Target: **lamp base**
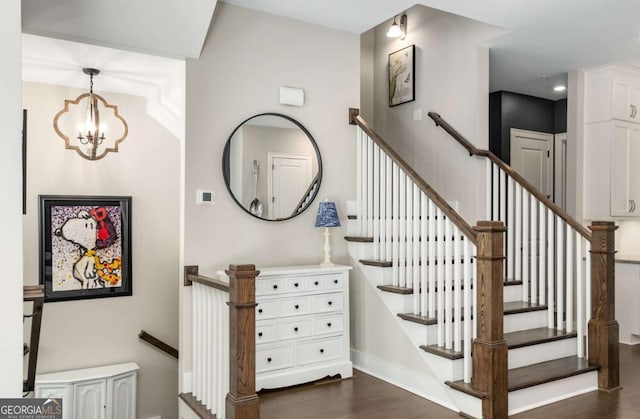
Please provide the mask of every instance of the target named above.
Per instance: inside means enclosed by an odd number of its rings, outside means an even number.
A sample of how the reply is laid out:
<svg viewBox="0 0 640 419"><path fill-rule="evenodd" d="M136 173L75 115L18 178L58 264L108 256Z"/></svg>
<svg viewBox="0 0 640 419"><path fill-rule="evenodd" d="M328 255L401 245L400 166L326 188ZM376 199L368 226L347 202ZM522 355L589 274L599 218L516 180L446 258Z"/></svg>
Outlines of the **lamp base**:
<svg viewBox="0 0 640 419"><path fill-rule="evenodd" d="M323 234L325 238L324 247L324 259L320 266L334 266L334 263L331 262L330 255L330 233L329 228L325 227L325 230Z"/></svg>

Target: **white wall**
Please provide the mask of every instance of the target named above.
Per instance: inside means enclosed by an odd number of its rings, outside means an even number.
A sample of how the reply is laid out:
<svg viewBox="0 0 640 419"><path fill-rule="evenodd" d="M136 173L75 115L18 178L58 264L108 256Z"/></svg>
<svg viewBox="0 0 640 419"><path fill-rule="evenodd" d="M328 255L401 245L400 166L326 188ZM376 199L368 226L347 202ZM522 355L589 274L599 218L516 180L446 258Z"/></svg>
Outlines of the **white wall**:
<svg viewBox="0 0 640 419"><path fill-rule="evenodd" d="M408 32L405 40L385 37L391 20L384 22L373 29L374 33L374 128L384 139L390 143L409 164L448 201L458 201L461 213L470 224L474 225L479 219L483 219L485 210L484 167L485 159L471 158L466 151L428 117L427 112L433 111L438 113L479 149L488 149L488 74L489 70L488 49L478 45L504 33L503 29L419 5L408 9ZM393 107L388 107L388 54L413 44L415 45L415 101ZM414 110L421 110L422 120L413 121Z"/></svg>
<svg viewBox="0 0 640 419"><path fill-rule="evenodd" d="M180 142L156 121L147 115L145 99L134 96L100 92L109 102L118 105L118 109L129 125L129 136L120 144L118 153L110 153L100 161L86 161L74 151L65 149L63 140L54 133L52 122L55 114L61 109L65 99L72 99L85 91L79 89L35 83L23 83L23 103L28 112L28 209L24 225L25 283L34 284L38 282L38 194L80 195L117 195L132 196L132 240L133 296L49 303L45 304L38 364L39 373L133 361L140 366L138 386L138 418L145 418L160 415L164 418L177 418L177 361L138 339L137 334L143 329L172 345L177 346L178 328L179 231Z"/></svg>
<svg viewBox="0 0 640 419"><path fill-rule="evenodd" d="M3 149L0 158L0 227L3 236L0 242L0 261L2 265L2 279L0 283L0 364L0 398L9 397L22 397L22 344L23 340L22 321L22 287L23 283L22 252L22 192L21 123L22 119L21 96L21 2L17 0L0 1L0 49L3 54L3 63L0 69L0 112L3 116L3 121L0 125L0 138L2 138Z"/></svg>
<svg viewBox="0 0 640 419"><path fill-rule="evenodd" d="M199 265L202 273L209 275L231 263L255 263L258 267L265 266L320 263L323 256L323 238L321 229L313 228L319 200L326 197L336 201L340 217L346 222L346 201L355 197L355 128L348 124L348 108L359 106L359 39L356 35L220 3L216 9L210 32L200 59L187 61L186 184L185 263ZM276 112L291 116L307 128L318 144L323 164L323 176L318 198L304 213L288 221L269 222L256 219L237 206L226 189L223 179L221 163L225 143L236 126L248 117L262 112ZM190 290L182 288L181 325L181 372L190 372L191 360L188 351L190 336ZM304 88L306 101L304 107L287 107L278 104L279 86ZM348 262L346 246L342 238L345 228L335 228L332 232L332 259L340 264ZM215 206L195 206L196 188L213 188L217 194Z"/></svg>

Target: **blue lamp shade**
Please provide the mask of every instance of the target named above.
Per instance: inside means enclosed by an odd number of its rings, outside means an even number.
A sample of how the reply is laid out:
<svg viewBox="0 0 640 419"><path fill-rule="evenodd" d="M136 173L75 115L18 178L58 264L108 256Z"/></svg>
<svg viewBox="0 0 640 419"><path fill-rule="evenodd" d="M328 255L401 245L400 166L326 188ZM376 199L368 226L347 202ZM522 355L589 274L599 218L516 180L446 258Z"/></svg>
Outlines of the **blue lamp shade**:
<svg viewBox="0 0 640 419"><path fill-rule="evenodd" d="M335 203L327 201L322 201L324 202L320 202L316 220L315 227L337 227L341 226Z"/></svg>

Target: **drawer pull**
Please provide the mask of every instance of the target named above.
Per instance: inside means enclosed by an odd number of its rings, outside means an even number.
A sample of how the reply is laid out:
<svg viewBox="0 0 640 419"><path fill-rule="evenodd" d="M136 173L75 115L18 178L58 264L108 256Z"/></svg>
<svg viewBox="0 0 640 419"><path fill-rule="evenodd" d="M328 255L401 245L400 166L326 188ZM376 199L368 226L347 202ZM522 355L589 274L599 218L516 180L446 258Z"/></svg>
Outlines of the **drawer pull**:
<svg viewBox="0 0 640 419"><path fill-rule="evenodd" d="M328 301L328 305L331 306L332 305L332 301Z"/></svg>
<svg viewBox="0 0 640 419"><path fill-rule="evenodd" d="M299 305L297 303L294 307L296 310L299 309Z"/></svg>
<svg viewBox="0 0 640 419"><path fill-rule="evenodd" d="M294 332L298 332L298 327L294 327Z"/></svg>
<svg viewBox="0 0 640 419"><path fill-rule="evenodd" d="M324 349L321 348L320 351L321 355L322 354L324 353Z"/></svg>
<svg viewBox="0 0 640 419"><path fill-rule="evenodd" d="M338 279L334 279L333 283L334 281L334 284L338 284L339 280L338 282Z"/></svg>
<svg viewBox="0 0 640 419"><path fill-rule="evenodd" d="M276 285L275 283L273 286L273 289L277 289L278 287L277 283Z"/></svg>
<svg viewBox="0 0 640 419"><path fill-rule="evenodd" d="M297 287L295 288L299 287L299 283L295 282L297 283L294 283L294 287Z"/></svg>
<svg viewBox="0 0 640 419"><path fill-rule="evenodd" d="M261 333L260 331L258 334L258 337L262 337L263 335L262 331Z"/></svg>
<svg viewBox="0 0 640 419"><path fill-rule="evenodd" d="M269 364L272 360L272 358L270 357L269 358L268 356L267 361Z"/></svg>
<svg viewBox="0 0 640 419"><path fill-rule="evenodd" d="M314 283L315 286L318 286L319 284L318 280L317 282L316 280Z"/></svg>
<svg viewBox="0 0 640 419"><path fill-rule="evenodd" d="M328 324L327 322L327 327L329 327L329 329L332 325L332 324L330 321Z"/></svg>
<svg viewBox="0 0 640 419"><path fill-rule="evenodd" d="M263 312L263 309L259 308L261 309L258 309L258 312L261 313Z"/></svg>

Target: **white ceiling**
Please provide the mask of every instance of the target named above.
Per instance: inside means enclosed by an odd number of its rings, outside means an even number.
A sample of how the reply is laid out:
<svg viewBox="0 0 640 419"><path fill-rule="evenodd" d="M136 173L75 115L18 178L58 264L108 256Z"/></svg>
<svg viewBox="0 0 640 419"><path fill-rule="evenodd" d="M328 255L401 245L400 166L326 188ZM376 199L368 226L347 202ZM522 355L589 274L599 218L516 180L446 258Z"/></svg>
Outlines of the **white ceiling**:
<svg viewBox="0 0 640 419"><path fill-rule="evenodd" d="M556 82L565 81L567 70L589 67L614 61L640 66L640 0L355 0L221 0L229 3L355 33L361 33L387 20L417 3L506 28L511 32L487 44L491 49L490 91L507 90L553 99L564 96L551 90ZM199 57L217 0L22 0L23 31L27 33L164 56L181 58ZM114 73L138 72L137 77L154 68L133 69L114 69ZM107 77L114 60L106 60L101 68ZM86 60L76 60L76 68L87 66ZM63 60L66 55L62 54L55 59Z"/></svg>

